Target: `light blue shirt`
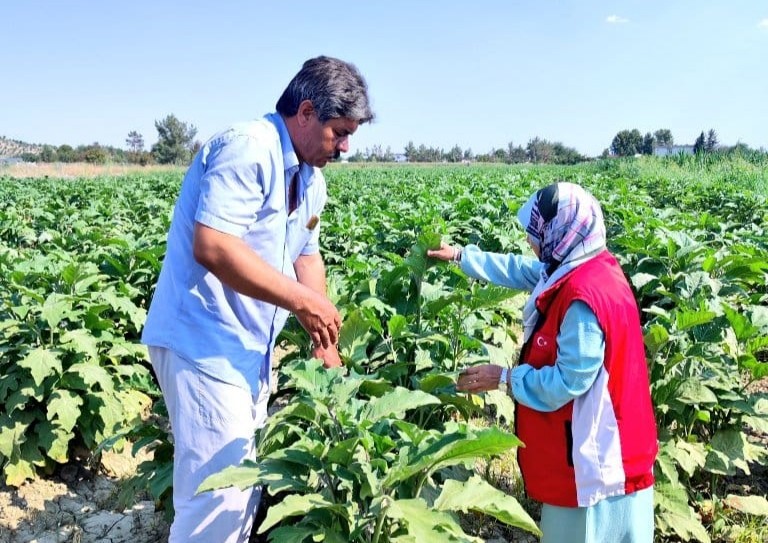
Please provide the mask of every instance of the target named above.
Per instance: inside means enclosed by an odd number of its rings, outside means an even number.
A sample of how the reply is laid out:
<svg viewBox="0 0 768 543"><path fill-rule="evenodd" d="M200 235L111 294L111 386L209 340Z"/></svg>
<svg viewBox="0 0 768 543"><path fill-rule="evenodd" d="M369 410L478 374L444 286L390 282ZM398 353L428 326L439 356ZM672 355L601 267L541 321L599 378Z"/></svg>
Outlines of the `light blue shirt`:
<svg viewBox="0 0 768 543"><path fill-rule="evenodd" d="M557 336L558 351L555 365L535 369L527 364L518 365L511 372L511 392L513 397L522 404L533 409L546 412L555 411L570 401L586 392L594 382L603 366L604 356L604 334L593 311L583 302L575 301L569 306ZM535 258L512 254L503 254L483 252L476 245L469 245L462 251L461 268L468 276L508 288L532 292L538 282L542 263Z"/></svg>
<svg viewBox="0 0 768 543"><path fill-rule="evenodd" d="M267 263L290 278L296 279L293 263L299 256L319 253L319 223L312 228L311 218L320 214L327 200L326 183L320 170L299 162L283 120L275 113L258 120L235 125L211 138L198 152L184 178L168 235L167 251L142 335L142 343L172 350L205 373L224 382L248 389L255 395L261 386L267 386L270 378L270 359L275 340L288 316L288 312L271 304L240 294L222 283L193 257L193 229L196 222L242 239ZM299 206L289 217L287 211L287 188L292 176L299 172Z"/></svg>

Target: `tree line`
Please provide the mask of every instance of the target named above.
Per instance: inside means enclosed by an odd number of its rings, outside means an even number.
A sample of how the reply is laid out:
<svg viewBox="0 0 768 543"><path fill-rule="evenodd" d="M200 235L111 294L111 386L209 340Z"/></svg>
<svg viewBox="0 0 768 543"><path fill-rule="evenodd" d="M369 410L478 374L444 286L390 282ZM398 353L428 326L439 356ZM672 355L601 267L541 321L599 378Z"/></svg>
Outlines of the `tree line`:
<svg viewBox="0 0 768 543"><path fill-rule="evenodd" d="M187 165L202 144L196 139L197 129L192 125L181 121L173 113L154 123L158 134L158 141L146 151L143 137L137 130L130 131L126 139L126 149L100 145L96 143L89 145L82 145L74 148L66 144L61 146L43 145L39 153L21 153L20 158L27 162L52 162L123 163L131 163L143 165L156 164Z"/></svg>
<svg viewBox="0 0 768 543"><path fill-rule="evenodd" d="M21 159L28 162L74 162L105 163L166 164L187 165L202 144L195 137L198 131L193 125L180 121L175 115L171 114L154 123L159 136L156 143L146 150L143 136L135 130L130 131L126 139L126 150L96 143L74 148L68 145L55 146L43 145L39 153L27 152L20 155ZM561 143L535 137L524 146L509 142L506 147L494 148L485 153L475 154L471 148L463 149L458 145L447 150L422 144L416 146L412 140L405 145L403 153L394 153L390 146L385 149L379 145L357 151L345 159L351 162L446 162L450 163L473 162L517 164L522 163L575 164L589 159L576 150ZM603 157L626 157L638 155L653 155L658 147L668 147L676 154L672 132L668 129L660 129L643 135L637 128L622 130L615 135L609 147L602 152ZM691 147L693 154L707 153L737 148L743 151L754 151L744 144L738 144L733 148L720 147L715 129L702 132Z"/></svg>

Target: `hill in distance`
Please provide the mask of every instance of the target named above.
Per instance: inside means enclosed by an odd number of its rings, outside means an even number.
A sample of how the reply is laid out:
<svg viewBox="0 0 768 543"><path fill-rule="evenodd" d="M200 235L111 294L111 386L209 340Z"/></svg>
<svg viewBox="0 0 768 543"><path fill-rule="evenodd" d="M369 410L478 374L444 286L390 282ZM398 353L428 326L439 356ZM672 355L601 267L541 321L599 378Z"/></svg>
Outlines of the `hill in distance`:
<svg viewBox="0 0 768 543"><path fill-rule="evenodd" d="M38 154L41 152L43 146L40 144L31 144L17 140L11 139L4 136L0 136L0 157L18 157L25 153Z"/></svg>

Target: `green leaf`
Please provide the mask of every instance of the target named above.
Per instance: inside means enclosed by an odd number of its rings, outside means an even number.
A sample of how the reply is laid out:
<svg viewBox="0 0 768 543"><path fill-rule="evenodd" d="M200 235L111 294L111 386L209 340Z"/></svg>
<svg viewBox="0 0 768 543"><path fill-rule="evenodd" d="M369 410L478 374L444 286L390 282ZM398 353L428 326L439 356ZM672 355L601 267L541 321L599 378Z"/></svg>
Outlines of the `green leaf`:
<svg viewBox="0 0 768 543"><path fill-rule="evenodd" d="M251 461L245 460L241 466L230 466L205 478L196 491L197 494L212 490L230 487L236 487L242 490L246 490L262 483L262 477L263 473L260 467Z"/></svg>
<svg viewBox="0 0 768 543"><path fill-rule="evenodd" d="M716 394L706 386L698 379L693 378L689 378L682 382L678 388L676 394L675 399L681 403L691 405L716 405L718 400Z"/></svg>
<svg viewBox="0 0 768 543"><path fill-rule="evenodd" d="M300 496L292 494L289 495L281 502L272 506L268 509L266 517L258 529L258 533L263 533L276 524L289 517L296 516L304 516L311 511L318 509L326 509L341 515L344 515L344 506L332 503L319 494L309 494Z"/></svg>
<svg viewBox="0 0 768 543"><path fill-rule="evenodd" d="M707 455L705 469L710 472L725 475L733 475L738 468L748 474L750 473L748 462L755 459L751 452L751 448L746 435L736 430L727 429L716 432L709 444L710 449Z"/></svg>
<svg viewBox="0 0 768 543"><path fill-rule="evenodd" d="M345 318L339 334L339 351L341 356L346 360L353 362L362 362L367 360L367 349L370 337L371 324L361 311L356 310L348 314Z"/></svg>
<svg viewBox="0 0 768 543"><path fill-rule="evenodd" d="M404 500L393 500L386 511L387 516L398 521L407 527L407 534L413 537L415 542L422 543L443 543L450 542L473 543L483 543L483 540L465 534L457 521L453 516L431 508L421 499L408 499Z"/></svg>
<svg viewBox="0 0 768 543"><path fill-rule="evenodd" d="M77 353L81 353L90 358L98 360L99 356L98 339L92 335L90 331L84 329L68 330L61 336L61 340L62 347Z"/></svg>
<svg viewBox="0 0 768 543"><path fill-rule="evenodd" d="M62 371L62 364L57 353L48 349L40 348L36 348L25 357L18 362L18 366L29 369L36 386L40 386L46 377L60 375Z"/></svg>
<svg viewBox="0 0 768 543"><path fill-rule="evenodd" d="M393 391L385 393L382 397L372 398L363 408L360 415L361 420L366 420L374 422L386 417L400 419L409 410L428 405L440 405L440 400L434 396L417 390L409 390L402 387L397 387Z"/></svg>
<svg viewBox="0 0 768 543"><path fill-rule="evenodd" d="M56 390L49 396L47 410L47 417L49 421L56 421L59 427L68 432L72 430L76 424L81 412L80 408L83 404L82 398L73 392L65 389Z"/></svg>
<svg viewBox="0 0 768 543"><path fill-rule="evenodd" d="M383 485L388 488L396 483L405 480L418 473L423 472L431 473L437 469L460 463L467 460L474 460L478 458L485 458L503 453L514 447L522 446L522 442L514 435L494 427L481 431L474 435L448 434L428 447L409 463L402 466L395 466L388 472Z"/></svg>
<svg viewBox="0 0 768 543"><path fill-rule="evenodd" d="M113 379L109 372L95 361L89 361L74 364L68 368L64 375L64 379L68 388L88 391L93 390L111 391L115 389Z"/></svg>
<svg viewBox="0 0 768 543"><path fill-rule="evenodd" d="M9 461L4 467L5 479L5 483L10 486L17 487L21 486L26 480L31 480L35 478L35 472L33 464L25 459L16 457Z"/></svg>
<svg viewBox="0 0 768 543"><path fill-rule="evenodd" d="M728 495L724 500L724 504L728 507L749 515L762 516L768 516L768 501L765 497L756 495L746 496Z"/></svg>
<svg viewBox="0 0 768 543"><path fill-rule="evenodd" d="M73 307L69 297L59 293L51 293L46 299L41 308L41 314L43 318L48 324L51 330L55 330L63 319L72 313Z"/></svg>
<svg viewBox="0 0 768 543"><path fill-rule="evenodd" d="M692 509L688 504L688 496L684 487L667 483L661 483L657 482L654 486L654 498L655 506L658 510L656 517L656 522L663 533L675 533L685 541L689 541L693 538L702 543L711 543L710 537Z"/></svg>
<svg viewBox="0 0 768 543"><path fill-rule="evenodd" d="M680 330L686 330L696 326L711 322L717 315L712 311L677 311L675 314L676 327Z"/></svg>
<svg viewBox="0 0 768 543"><path fill-rule="evenodd" d="M277 543L301 543L305 542L307 538L314 536L316 533L317 529L313 527L293 526L281 526L271 531L269 535L269 541Z"/></svg>
<svg viewBox="0 0 768 543"><path fill-rule="evenodd" d="M503 523L520 528L540 536L541 532L535 522L515 498L495 488L478 476L473 476L466 483L451 479L446 481L440 494L434 505L436 509L443 511L447 510L464 512L473 511L482 513L493 517Z"/></svg>

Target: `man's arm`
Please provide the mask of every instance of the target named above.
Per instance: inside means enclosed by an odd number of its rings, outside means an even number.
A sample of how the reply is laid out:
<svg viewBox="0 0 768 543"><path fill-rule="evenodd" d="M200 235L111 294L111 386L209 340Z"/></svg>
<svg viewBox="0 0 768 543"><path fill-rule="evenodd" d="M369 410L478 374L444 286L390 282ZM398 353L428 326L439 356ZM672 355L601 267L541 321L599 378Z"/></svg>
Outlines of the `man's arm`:
<svg viewBox="0 0 768 543"><path fill-rule="evenodd" d="M324 268L321 260L322 282L322 291L313 288L314 283L308 284L303 281L298 284L272 267L259 257L242 239L216 230L199 223L195 223L193 249L195 259L225 284L240 293L281 307L292 312L310 335L314 344L325 348L334 347L338 340L338 332L341 322L340 315L335 307L324 294L325 283Z"/></svg>
<svg viewBox="0 0 768 543"><path fill-rule="evenodd" d="M326 276L324 263L320 254L317 253L309 255L300 255L294 263L294 267L298 282L312 290L326 297ZM312 353L314 357L322 359L326 368L341 366L341 361L335 344L327 347L315 343L313 349Z"/></svg>

